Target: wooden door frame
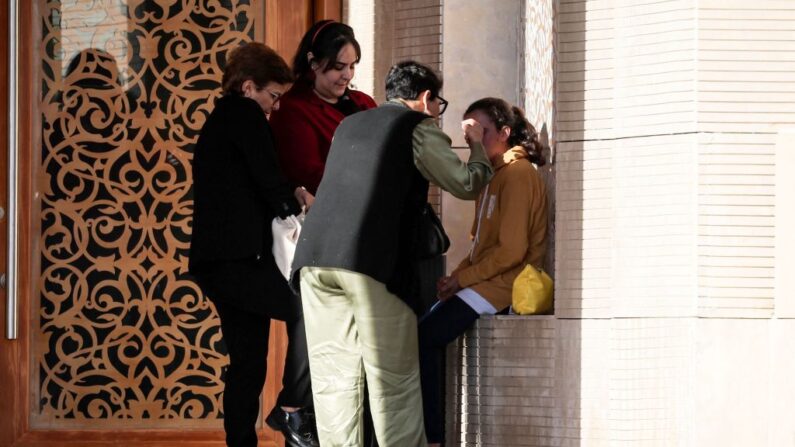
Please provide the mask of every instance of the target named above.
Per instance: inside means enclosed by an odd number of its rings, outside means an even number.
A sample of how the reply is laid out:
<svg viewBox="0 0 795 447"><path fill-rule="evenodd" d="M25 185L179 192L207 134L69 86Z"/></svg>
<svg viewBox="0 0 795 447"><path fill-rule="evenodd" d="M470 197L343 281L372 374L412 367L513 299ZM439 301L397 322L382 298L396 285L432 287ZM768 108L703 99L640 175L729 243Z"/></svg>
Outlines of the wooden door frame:
<svg viewBox="0 0 795 447"><path fill-rule="evenodd" d="M18 287L18 339L8 341L5 336L5 323L7 290L3 289L0 293L3 303L1 311L4 329L0 343L3 364L0 368L0 436L0 446L13 445L24 436L28 429L28 416L30 412L29 390L30 350L30 320L31 281L26 269L19 269L17 281ZM33 109L27 99L31 98L34 82L24 81L32 79L32 46L29 40L22 42L23 36L31 35L32 3L19 1L18 6L18 88L19 108L17 118L18 129L32 129ZM18 137L19 148L17 189L20 194L17 212L19 233L19 240L28 241L31 236L31 222L30 218L31 200L25 200L25 192L31 191L32 182L30 158L32 137L30 132L20 131ZM6 210L8 205L7 179L9 131L8 124L9 99L8 95L9 83L9 42L2 45L2 101L3 148L0 152L2 175L2 195L0 199ZM0 224L2 244L2 269L6 272L7 228L8 219L4 218ZM15 0L2 0L0 23L8 24L10 2ZM30 265L31 257L30 251L22 249L19 254L18 261L20 266Z"/></svg>
<svg viewBox="0 0 795 447"><path fill-rule="evenodd" d="M30 396L31 328L35 327L32 314L34 282L29 268L20 268L18 282L18 340L6 340L5 335L6 290L0 290L0 319L3 323L3 332L0 341L0 447L111 446L118 446L120 442L130 445L151 446L179 444L184 447L197 446L224 446L223 431L191 430L126 430L122 432L95 431L31 430L29 420L31 408ZM34 1L0 0L0 23L8 24L9 1L18 1L19 26L18 95L20 99L18 118L19 134L19 154L18 189L20 196L18 208L19 225L19 266L33 266L33 254L29 248L39 224L31 211L38 200L32 195L34 180L32 176L36 133L32 130L39 120L36 115L35 97L34 48L39 48L35 38ZM296 30L302 34L314 21L328 18L340 21L342 13L342 0L303 0L303 7L297 8L293 0L261 0L263 4L260 10L265 30L260 27L255 33L257 40L264 41L274 47L289 63L300 38ZM0 143L0 206L7 209L8 99L9 48L7 39L0 47ZM281 367L286 349L286 337L283 324L272 329L272 353L268 360L268 383L264 392L267 400L270 394L274 400L281 386ZM267 446L283 446L283 438L271 431L265 423L260 434L261 444ZM6 252L6 217L0 221L0 253ZM0 255L0 271L6 271L6 256ZM313 20L297 20L303 14Z"/></svg>
<svg viewBox="0 0 795 447"><path fill-rule="evenodd" d="M303 34L316 21L328 19L342 21L342 0L293 0L289 1L265 0L265 31L263 40L265 44L273 48L290 64ZM279 24L279 27L268 25ZM303 30L297 34L295 30Z"/></svg>

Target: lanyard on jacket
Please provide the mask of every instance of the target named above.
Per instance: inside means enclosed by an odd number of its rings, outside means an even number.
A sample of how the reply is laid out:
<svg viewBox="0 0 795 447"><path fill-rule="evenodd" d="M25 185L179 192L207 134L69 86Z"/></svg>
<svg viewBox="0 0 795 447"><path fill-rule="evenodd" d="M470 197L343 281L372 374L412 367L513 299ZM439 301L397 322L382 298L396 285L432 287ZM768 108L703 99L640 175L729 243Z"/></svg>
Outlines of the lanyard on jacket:
<svg viewBox="0 0 795 447"><path fill-rule="evenodd" d="M483 193L478 214L478 218L476 227L476 231L470 251L470 262L473 262L473 258L476 245L479 241L479 236L483 212L485 205L489 200L488 196L488 192L490 184L487 184Z"/></svg>

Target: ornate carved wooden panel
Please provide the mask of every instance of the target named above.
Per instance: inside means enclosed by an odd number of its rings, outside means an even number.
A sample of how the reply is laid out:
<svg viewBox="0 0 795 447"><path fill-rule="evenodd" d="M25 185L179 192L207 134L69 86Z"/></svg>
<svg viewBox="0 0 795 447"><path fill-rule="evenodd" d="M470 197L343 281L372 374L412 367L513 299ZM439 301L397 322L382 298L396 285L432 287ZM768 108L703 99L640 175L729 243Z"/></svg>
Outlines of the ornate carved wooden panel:
<svg viewBox="0 0 795 447"><path fill-rule="evenodd" d="M41 96L37 98L41 112L41 146L36 175L40 230L37 279L39 301L35 317L38 328L35 344L36 365L32 386L37 399L33 407L33 426L90 427L90 421L103 419L103 427L170 427L178 419L182 426L217 427L221 415L222 369L227 360L217 352L222 349L217 315L186 273L192 210L190 161L197 135L220 92L219 84L227 51L254 37L254 19L259 20L256 0L39 0Z"/></svg>

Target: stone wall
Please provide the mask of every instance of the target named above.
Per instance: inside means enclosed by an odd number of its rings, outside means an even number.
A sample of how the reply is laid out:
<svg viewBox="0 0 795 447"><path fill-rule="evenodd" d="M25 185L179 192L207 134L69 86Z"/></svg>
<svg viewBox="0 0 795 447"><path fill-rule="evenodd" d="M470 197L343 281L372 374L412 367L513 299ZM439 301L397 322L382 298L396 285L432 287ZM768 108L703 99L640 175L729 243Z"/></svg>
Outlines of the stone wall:
<svg viewBox="0 0 795 447"><path fill-rule="evenodd" d="M795 140L795 72L791 55L795 53L795 3L785 0L763 0L751 3L737 0L651 0L640 3L627 0L444 0L440 5L441 66L446 82L444 97L452 102L442 124L463 158L466 154L459 127L461 114L469 102L484 96L499 96L524 106L533 124L547 131L554 163L544 170L555 206L554 243L548 269L554 273L556 290L554 316L484 318L448 351L448 438L450 445L483 446L537 445L562 446L600 445L771 446L795 444L795 427L789 410L795 398L795 365L789 344L795 336L795 254L793 183ZM467 253L473 204L442 196L443 221L453 240L448 269ZM372 27L387 36L397 45L393 27Z"/></svg>

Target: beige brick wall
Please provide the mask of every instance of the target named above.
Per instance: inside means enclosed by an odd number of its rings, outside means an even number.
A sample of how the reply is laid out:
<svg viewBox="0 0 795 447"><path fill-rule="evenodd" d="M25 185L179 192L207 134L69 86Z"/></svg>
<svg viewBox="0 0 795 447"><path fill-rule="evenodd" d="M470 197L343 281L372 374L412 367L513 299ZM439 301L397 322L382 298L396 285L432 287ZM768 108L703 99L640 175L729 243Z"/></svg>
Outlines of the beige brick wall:
<svg viewBox="0 0 795 447"><path fill-rule="evenodd" d="M692 316L695 306L695 233L696 139L693 133L696 127L695 83L696 53L695 5L690 0L635 2L617 0L559 1L558 28L557 105L556 251L556 314L562 317Z"/></svg>
<svg viewBox="0 0 795 447"><path fill-rule="evenodd" d="M403 60L412 59L430 66L441 72L442 0L343 0L343 20L354 28L363 53L362 60L358 68L357 83L362 90L374 96L379 103L384 100L384 81L389 68L395 63Z"/></svg>
<svg viewBox="0 0 795 447"><path fill-rule="evenodd" d="M788 98L795 93L795 72L791 55L795 49L795 3L782 1L744 2L649 1L642 7L631 2L614 0L560 1L557 121L559 158L557 185L558 302L562 315L601 316L693 315L723 317L762 318L773 315L774 249L774 146L778 129L794 122L795 111Z"/></svg>
<svg viewBox="0 0 795 447"><path fill-rule="evenodd" d="M745 2L699 1L560 0L557 9L556 121L552 133L558 149L556 169L556 317L483 319L449 354L459 392L452 396L455 445L737 445L779 446L795 444L795 423L779 414L795 396L795 386L785 378L795 374L785 340L795 337L792 255L791 224L795 210L789 178L795 166L788 152L792 139L793 63L795 48L794 2L780 1Z"/></svg>
<svg viewBox="0 0 795 447"><path fill-rule="evenodd" d="M448 376L448 408L447 445L470 446L711 446L791 446L795 440L795 429L790 410L795 393L791 378L795 368L790 345L795 332L795 319L639 318L608 318L564 319L553 317L497 317L486 317L448 349L448 367L458 373Z"/></svg>
<svg viewBox="0 0 795 447"><path fill-rule="evenodd" d="M460 157L466 159L469 155L460 126L462 116L468 105L478 99L488 96L501 97L514 104L522 105L523 101L521 90L523 79L522 0L509 0L489 3L486 7L481 0L444 0L443 41L443 70L445 78L444 96L451 102L442 122L444 131L451 137ZM470 201L462 201L443 193L443 222L451 238L452 246L448 253L448 270L454 268L467 254L471 244L469 236L474 213L474 204Z"/></svg>
<svg viewBox="0 0 795 447"><path fill-rule="evenodd" d="M429 66L441 72L442 30L442 0L398 0L391 2L390 8L395 14L395 30L392 63L407 59L412 59Z"/></svg>
<svg viewBox="0 0 795 447"><path fill-rule="evenodd" d="M695 80L697 31L695 2L688 0L666 0L638 2L623 0L594 0L582 1L560 0L558 23L558 77L557 122L560 141L607 139L688 132L695 130L696 107L694 101L696 86Z"/></svg>
<svg viewBox="0 0 795 447"><path fill-rule="evenodd" d="M750 132L773 132L782 125L795 123L795 60L792 56L795 44L795 3L788 0L759 0L752 2L737 0L699 0L698 5L698 54L697 88L698 92L698 122L700 131L752 133Z"/></svg>
<svg viewBox="0 0 795 447"><path fill-rule="evenodd" d="M384 82L390 67L400 61L411 59L427 65L441 73L442 31L442 0L343 0L343 21L352 26L362 49L362 59L357 69L356 83L359 89L373 96L379 103L385 101ZM437 187L432 187L429 194L429 201L441 213L441 193Z"/></svg>
<svg viewBox="0 0 795 447"><path fill-rule="evenodd" d="M792 230L795 226L795 203L792 199L792 191L795 191L795 127L780 130L776 141L775 152L776 173L775 178L775 248L774 257L775 261L774 278L775 315L779 318L795 318L795 275L791 274L795 271L795 234Z"/></svg>
<svg viewBox="0 0 795 447"><path fill-rule="evenodd" d="M706 132L699 135L698 175L698 314L704 317L768 318L774 313L775 224L775 176L776 164L775 149L776 133L726 132Z"/></svg>
<svg viewBox="0 0 795 447"><path fill-rule="evenodd" d="M776 252L775 236L776 202L776 143L778 131L795 123L795 58L795 2L779 0L764 0L751 4L734 0L698 2L698 28L697 119L700 136L698 157L699 181L698 208L699 315L709 317L768 318L775 314L774 292Z"/></svg>
<svg viewBox="0 0 795 447"><path fill-rule="evenodd" d="M693 417L693 378L689 375L693 349L691 344L695 321L666 319L590 319L580 320L539 317L496 316L483 318L448 350L448 366L459 373L448 378L447 387L459 391L448 395L448 445L473 446L488 446L677 445L688 445Z"/></svg>
<svg viewBox="0 0 795 447"><path fill-rule="evenodd" d="M574 395L568 395L563 381L574 377L564 373L570 364L561 362L556 320L552 316L537 318L500 317L480 320L478 329L468 334L450 352L447 417L449 445L487 446L534 445L560 445L561 440L576 437L578 420L566 417L573 407L561 407L567 402L575 405ZM484 96L501 97L524 108L530 121L554 146L554 20L555 2L551 0L516 0L489 3L487 8L478 0L450 0L444 2L443 63L447 80L444 96L452 102L444 123L446 131L453 137L462 157L468 156L459 129L461 115L469 103ZM473 205L444 195L445 227L456 233L449 263L454 265L467 251L469 244L465 236L469 232ZM550 196L554 204L554 164L542 169L548 185ZM548 270L552 271L554 246L550 244Z"/></svg>
<svg viewBox="0 0 795 447"><path fill-rule="evenodd" d="M524 105L535 125L546 123L558 157L548 177L554 186L556 310L555 316L486 318L448 351L448 437L452 445L484 446L795 445L795 428L790 409L795 393L790 343L795 336L795 290L792 186L795 82L795 2L784 0L742 2L735 0L508 0L497 2L445 0L441 4L441 62L446 80L445 97L454 100L443 124L460 148L458 121L465 105L482 96L500 96ZM472 205L445 200L445 222L464 253ZM373 26L394 41L389 52L399 45L395 25ZM423 30L408 31L418 50L424 47ZM437 25L436 19L405 19L419 28ZM431 10L414 1L404 3L415 14ZM383 17L398 14L389 1L374 4L391 10ZM556 35L553 54L545 42Z"/></svg>
<svg viewBox="0 0 795 447"><path fill-rule="evenodd" d="M447 445L497 446L530 445L541 439L553 440L558 427L554 416L548 411L555 408L562 393L557 377L556 360L558 337L555 318L551 317L540 318L528 324L529 320L520 321L517 317L496 317L479 320L477 327L458 340L448 351L448 369L459 373L448 377L447 435Z"/></svg>

